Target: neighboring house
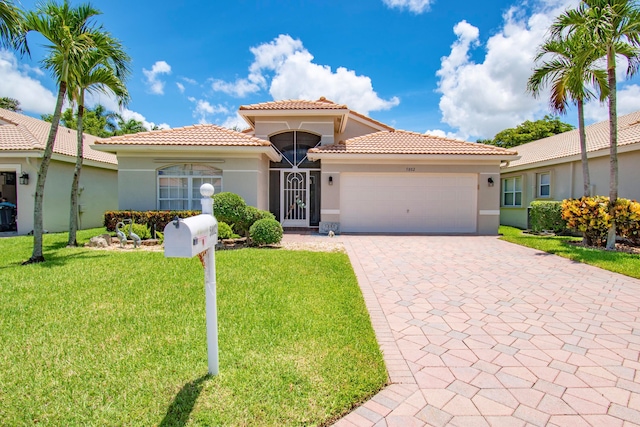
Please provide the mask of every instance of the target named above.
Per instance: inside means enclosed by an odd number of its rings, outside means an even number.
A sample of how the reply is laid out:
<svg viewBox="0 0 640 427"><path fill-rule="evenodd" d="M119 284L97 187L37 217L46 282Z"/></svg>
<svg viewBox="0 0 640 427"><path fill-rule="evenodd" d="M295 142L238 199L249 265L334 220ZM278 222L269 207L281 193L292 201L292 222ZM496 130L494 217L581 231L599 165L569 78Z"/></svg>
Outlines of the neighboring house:
<svg viewBox="0 0 640 427"><path fill-rule="evenodd" d="M50 123L4 109L0 109L0 191L3 197L17 206L17 234L27 234L33 230L34 200L38 172L50 128ZM103 222L104 211L117 209L117 161L114 155L93 150L90 146L98 138L84 134L84 159L80 182L79 202L80 206L79 221L80 228L101 227ZM69 226L70 194L76 158L77 135L76 131L60 126L54 146L54 151L47 175L44 202L44 228L50 232L67 231Z"/></svg>
<svg viewBox="0 0 640 427"><path fill-rule="evenodd" d="M528 209L532 201L541 200L555 200L560 201L567 198L578 198L584 196L584 190L578 129L515 147L521 157L501 167L501 224L523 228L529 228L528 219ZM640 111L618 118L618 141L619 197L640 200ZM591 186L591 194L608 196L610 171L609 154L609 121L604 121L586 127L587 145Z"/></svg>
<svg viewBox="0 0 640 427"><path fill-rule="evenodd" d="M499 223L499 175L501 162L517 159L516 152L490 146L398 130L351 110L346 106L321 98L317 101L290 100L269 102L239 107L239 113L251 127L247 131L237 132L214 125L199 125L120 136L98 141L93 148L117 154L119 167L119 209L200 209L199 186L206 182L214 185L216 192L227 191L239 194L251 205L271 211L285 227L318 228L324 234L331 230L346 232L463 233L478 234L496 234Z"/></svg>

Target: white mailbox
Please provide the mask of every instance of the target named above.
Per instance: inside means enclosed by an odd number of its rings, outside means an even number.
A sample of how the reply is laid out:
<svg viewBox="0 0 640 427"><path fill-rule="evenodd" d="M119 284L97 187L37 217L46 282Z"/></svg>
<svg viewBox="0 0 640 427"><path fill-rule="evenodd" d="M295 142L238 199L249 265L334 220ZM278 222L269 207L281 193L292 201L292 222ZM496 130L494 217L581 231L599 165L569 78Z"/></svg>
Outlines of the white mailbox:
<svg viewBox="0 0 640 427"><path fill-rule="evenodd" d="M178 257L191 258L210 248L214 247L217 242L218 236L218 225L216 220L212 215L204 214L196 216L172 221L165 226L164 231L164 235L165 257Z"/></svg>

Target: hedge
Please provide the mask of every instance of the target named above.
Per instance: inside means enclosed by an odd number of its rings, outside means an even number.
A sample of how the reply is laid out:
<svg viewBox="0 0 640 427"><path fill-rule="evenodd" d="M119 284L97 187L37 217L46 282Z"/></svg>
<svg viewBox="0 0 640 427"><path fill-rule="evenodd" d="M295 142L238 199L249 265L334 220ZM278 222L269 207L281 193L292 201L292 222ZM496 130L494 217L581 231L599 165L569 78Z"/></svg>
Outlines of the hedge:
<svg viewBox="0 0 640 427"><path fill-rule="evenodd" d="M165 226L177 216L180 218L185 218L199 215L201 211L128 211L107 211L104 215L104 225L109 232L114 232L117 224L124 219L132 219L134 223L146 225L150 230L154 230L154 225L156 231L162 232Z"/></svg>
<svg viewBox="0 0 640 427"><path fill-rule="evenodd" d="M535 201L531 203L531 227L534 232L540 232L545 230L549 230L557 233L565 230L567 226L566 222L562 217L562 202L556 201Z"/></svg>

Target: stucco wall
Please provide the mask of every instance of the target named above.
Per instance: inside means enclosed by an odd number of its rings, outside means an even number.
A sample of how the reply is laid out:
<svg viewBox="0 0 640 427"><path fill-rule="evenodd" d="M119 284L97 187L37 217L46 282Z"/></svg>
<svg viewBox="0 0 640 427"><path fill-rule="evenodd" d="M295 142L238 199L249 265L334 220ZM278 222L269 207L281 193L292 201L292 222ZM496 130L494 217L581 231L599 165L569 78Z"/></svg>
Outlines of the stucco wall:
<svg viewBox="0 0 640 427"><path fill-rule="evenodd" d="M223 177L222 184L222 190L239 194L250 205L263 209L267 208L267 182L268 159L262 156L247 158L212 155L203 155L201 160L195 161L190 156L189 160L175 161L175 155L165 162L160 155L141 157L131 155L119 154L118 189L118 203L119 209L146 210L157 210L157 170L174 164L189 163L204 164L222 170ZM208 164L207 159L211 159Z"/></svg>
<svg viewBox="0 0 640 427"><path fill-rule="evenodd" d="M522 207L501 207L500 224L522 228L527 228L527 208L534 200L556 200L560 201L567 198L578 198L583 196L584 191L581 161L572 161L559 164L514 171L507 169L502 172L501 178L521 176L523 181ZM640 150L618 153L619 183L619 197L640 200ZM609 196L609 156L600 156L589 160L589 168L592 194ZM537 176L541 173L550 173L551 178L550 197L546 198L537 197Z"/></svg>
<svg viewBox="0 0 640 427"><path fill-rule="evenodd" d="M103 225L103 215L106 210L117 209L117 171L85 165L82 170L80 184L83 188L79 196L79 201L82 211L79 217L79 225L81 229L99 227ZM70 206L70 194L74 168L74 164L53 159L50 164L47 174L44 197L44 229L50 232L61 232L68 231ZM23 172L29 173L29 185L17 184L17 225L19 234L25 234L33 230L34 200L39 162L35 159L31 159L27 164L26 160L0 159L0 171L15 170L18 176Z"/></svg>
<svg viewBox="0 0 640 427"><path fill-rule="evenodd" d="M347 172L361 173L392 174L404 173L409 174L431 173L448 174L469 173L478 174L478 199L477 234L492 235L497 234L499 223L499 203L500 195L499 172L499 165L496 161L491 164L474 164L444 163L438 164L410 161L399 163L384 163L380 164L364 163L344 163L322 160L322 169L321 222L340 222L340 174ZM491 188L488 181L489 176L493 178L494 184ZM333 177L333 185L328 185L329 176Z"/></svg>

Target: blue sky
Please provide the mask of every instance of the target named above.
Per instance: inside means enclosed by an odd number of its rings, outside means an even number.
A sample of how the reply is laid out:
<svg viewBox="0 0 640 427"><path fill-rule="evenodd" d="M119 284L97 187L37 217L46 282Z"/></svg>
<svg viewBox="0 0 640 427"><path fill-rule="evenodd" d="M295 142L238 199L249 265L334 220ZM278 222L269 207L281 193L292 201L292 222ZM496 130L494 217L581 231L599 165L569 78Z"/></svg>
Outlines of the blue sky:
<svg viewBox="0 0 640 427"><path fill-rule="evenodd" d="M533 57L551 21L560 11L576 5L578 0L531 0L523 2L507 0L452 0L248 1L211 2L110 0L91 3L104 13L96 20L122 42L132 58L132 75L127 83L132 99L123 114L148 123L175 128L200 122L245 127L236 114L239 105L282 99L316 99L323 96L400 129L444 135L470 140L493 137L496 132L529 119L538 119L548 113L546 98L534 99L523 90L533 67ZM53 111L55 86L49 75L38 68L44 54L41 37L29 35L32 57L18 57L12 52L0 51L0 95L19 99L25 112L34 116ZM640 89L637 78L620 84L619 103L620 114L640 110ZM595 102L587 106L587 122L606 120L606 109ZM99 102L116 111L115 101L104 95L89 102ZM33 9L36 0L21 0L22 7ZM563 119L575 124L574 111Z"/></svg>

